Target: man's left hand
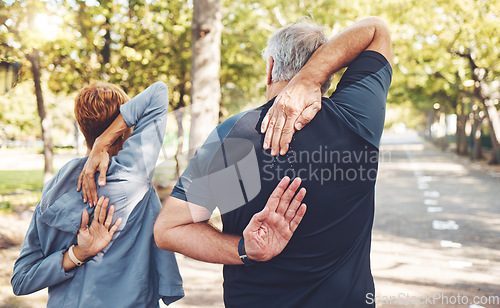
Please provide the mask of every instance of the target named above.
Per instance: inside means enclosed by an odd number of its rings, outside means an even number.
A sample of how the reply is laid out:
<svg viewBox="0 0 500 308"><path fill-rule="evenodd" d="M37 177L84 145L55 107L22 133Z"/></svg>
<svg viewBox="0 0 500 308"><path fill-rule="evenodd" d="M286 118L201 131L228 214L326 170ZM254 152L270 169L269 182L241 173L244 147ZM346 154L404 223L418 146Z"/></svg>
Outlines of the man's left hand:
<svg viewBox="0 0 500 308"><path fill-rule="evenodd" d="M243 232L246 253L249 258L256 261L266 261L271 259L280 253L285 248L301 221L306 211L306 205L301 203L306 193L306 189L302 187L293 199L295 193L301 183L301 179L297 177L287 189L286 188L291 180L286 176L278 185L271 195L263 210L254 215Z"/></svg>

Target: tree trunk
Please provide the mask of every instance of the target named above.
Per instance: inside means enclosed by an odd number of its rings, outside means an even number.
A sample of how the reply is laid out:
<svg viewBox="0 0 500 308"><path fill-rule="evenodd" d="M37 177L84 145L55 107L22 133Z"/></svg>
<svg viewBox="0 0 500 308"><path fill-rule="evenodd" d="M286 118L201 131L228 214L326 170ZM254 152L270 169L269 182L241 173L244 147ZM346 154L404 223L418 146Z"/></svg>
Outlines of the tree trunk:
<svg viewBox="0 0 500 308"><path fill-rule="evenodd" d="M106 20L103 26L104 31L105 29L104 41L104 45L101 51L102 58L101 71L105 71L105 65L109 63L110 63L111 49L110 47L111 43L111 31L110 18L106 16Z"/></svg>
<svg viewBox="0 0 500 308"><path fill-rule="evenodd" d="M183 152L184 140L184 132L183 123L185 102L184 98L185 92L185 82L181 82L180 85L179 95L180 93L179 103L177 104L177 108L174 112L177 124L177 148L175 156L176 168L176 180L180 178L181 172L184 168L183 164L185 161L185 156Z"/></svg>
<svg viewBox="0 0 500 308"><path fill-rule="evenodd" d="M492 145L492 156L489 162L491 164L496 164L500 163L499 160L499 154L500 156L499 147L500 125L500 121L497 110L494 104L489 100L484 100L483 103L485 111L485 114L488 120L488 124L489 126Z"/></svg>
<svg viewBox="0 0 500 308"><path fill-rule="evenodd" d="M47 115L44 104L43 95L41 85L41 72L40 57L39 53L37 49L33 49L31 53L26 55L26 57L31 64L31 70L33 74L38 113L41 121L42 137L43 142L44 146L44 151L43 151L45 163L44 172L44 182L48 181L53 175L53 147L51 133L51 119L49 115Z"/></svg>
<svg viewBox="0 0 500 308"><path fill-rule="evenodd" d="M194 6L192 28L193 51L192 60L192 88L191 121L189 147L189 157L193 156L195 151L204 141L213 129L218 124L219 104L221 97L219 77L220 65L220 52L222 25L221 18L221 7L220 0L194 0Z"/></svg>
<svg viewBox="0 0 500 308"><path fill-rule="evenodd" d="M474 112L474 120L471 133L471 138L473 138L473 151L472 156L473 160L478 160L483 158L481 139L480 140L482 133L482 120L479 116L479 111L477 108Z"/></svg>
<svg viewBox="0 0 500 308"><path fill-rule="evenodd" d="M457 145L456 149L456 153L459 155L464 155L464 156L469 154L469 150L467 136L465 131L466 123L467 125L468 116L467 112L465 110L465 104L461 101L459 105L460 107L460 113L457 112L457 122L456 141Z"/></svg>

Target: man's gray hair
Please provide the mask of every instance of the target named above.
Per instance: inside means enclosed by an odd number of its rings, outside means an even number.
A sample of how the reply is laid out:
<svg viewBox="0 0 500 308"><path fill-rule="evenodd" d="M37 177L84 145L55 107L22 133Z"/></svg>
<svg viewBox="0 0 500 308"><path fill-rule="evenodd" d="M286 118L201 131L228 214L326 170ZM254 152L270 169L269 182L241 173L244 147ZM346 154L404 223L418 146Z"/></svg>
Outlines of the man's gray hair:
<svg viewBox="0 0 500 308"><path fill-rule="evenodd" d="M306 63L315 51L329 39L326 36L323 32L323 27L304 21L289 24L281 28L270 36L267 42L267 45L263 52L264 60L268 61L270 55L274 61L271 78L272 82L283 81L290 81ZM323 95L329 88L333 75L320 87Z"/></svg>

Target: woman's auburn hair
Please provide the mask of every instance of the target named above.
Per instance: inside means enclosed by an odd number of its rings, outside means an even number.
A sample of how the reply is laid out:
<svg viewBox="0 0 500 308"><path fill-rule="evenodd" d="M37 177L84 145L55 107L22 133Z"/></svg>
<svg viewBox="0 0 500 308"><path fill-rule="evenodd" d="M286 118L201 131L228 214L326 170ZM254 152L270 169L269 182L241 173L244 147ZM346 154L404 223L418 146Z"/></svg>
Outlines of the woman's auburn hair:
<svg viewBox="0 0 500 308"><path fill-rule="evenodd" d="M97 82L85 86L80 90L75 99L75 106L74 110L76 119L81 130L86 140L87 146L91 148L97 138L107 129L120 113L120 106L130 100L130 99L122 89L112 84Z"/></svg>

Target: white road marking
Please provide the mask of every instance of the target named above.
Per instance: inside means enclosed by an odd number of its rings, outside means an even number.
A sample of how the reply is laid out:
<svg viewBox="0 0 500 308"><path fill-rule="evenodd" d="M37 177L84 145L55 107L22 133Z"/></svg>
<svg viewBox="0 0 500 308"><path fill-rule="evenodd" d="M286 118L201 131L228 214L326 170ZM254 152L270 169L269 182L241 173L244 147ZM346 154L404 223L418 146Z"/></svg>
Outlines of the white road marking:
<svg viewBox="0 0 500 308"><path fill-rule="evenodd" d="M443 208L441 207L427 207L427 212L430 213L434 213L443 212Z"/></svg>
<svg viewBox="0 0 500 308"><path fill-rule="evenodd" d="M432 199L425 199L424 202L425 205L438 205L438 200Z"/></svg>
<svg viewBox="0 0 500 308"><path fill-rule="evenodd" d="M425 191L424 194L425 197L434 198L436 198L440 197L440 193L437 191Z"/></svg>
<svg viewBox="0 0 500 308"><path fill-rule="evenodd" d="M463 244L459 243L446 240L441 240L440 243L441 247L450 248L461 248Z"/></svg>
<svg viewBox="0 0 500 308"><path fill-rule="evenodd" d="M452 220L442 221L438 220L434 220L433 219L432 224L433 229L438 230L457 230L459 229L459 225L454 221Z"/></svg>
<svg viewBox="0 0 500 308"><path fill-rule="evenodd" d="M455 260L451 260L450 262L449 260L449 267L451 268L462 269L460 268L472 267L473 263L472 262L464 261Z"/></svg>

